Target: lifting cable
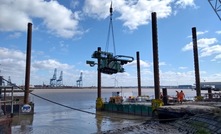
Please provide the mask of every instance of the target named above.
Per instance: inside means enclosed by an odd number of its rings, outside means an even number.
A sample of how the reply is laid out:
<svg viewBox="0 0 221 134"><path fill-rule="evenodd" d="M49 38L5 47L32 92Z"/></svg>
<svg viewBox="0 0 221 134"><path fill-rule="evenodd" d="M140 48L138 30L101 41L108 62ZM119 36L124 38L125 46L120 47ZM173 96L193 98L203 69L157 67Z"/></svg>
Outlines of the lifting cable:
<svg viewBox="0 0 221 134"><path fill-rule="evenodd" d="M110 39L110 33L112 35L113 47L114 51L114 55L116 55L115 41L114 34L114 30L112 20L113 10L112 6L112 2L111 1L110 12L110 18L109 27L108 31L106 44L105 51L108 52L108 50Z"/></svg>

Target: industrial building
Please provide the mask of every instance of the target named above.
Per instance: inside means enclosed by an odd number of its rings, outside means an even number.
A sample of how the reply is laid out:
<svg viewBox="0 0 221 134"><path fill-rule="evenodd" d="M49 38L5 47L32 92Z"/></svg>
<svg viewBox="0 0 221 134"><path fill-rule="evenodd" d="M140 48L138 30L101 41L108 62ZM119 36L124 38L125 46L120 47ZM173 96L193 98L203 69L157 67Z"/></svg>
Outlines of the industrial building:
<svg viewBox="0 0 221 134"><path fill-rule="evenodd" d="M200 82L200 86L202 91L205 87L205 89L208 88L208 87L214 89L212 90L217 90L217 91L221 90L221 82Z"/></svg>

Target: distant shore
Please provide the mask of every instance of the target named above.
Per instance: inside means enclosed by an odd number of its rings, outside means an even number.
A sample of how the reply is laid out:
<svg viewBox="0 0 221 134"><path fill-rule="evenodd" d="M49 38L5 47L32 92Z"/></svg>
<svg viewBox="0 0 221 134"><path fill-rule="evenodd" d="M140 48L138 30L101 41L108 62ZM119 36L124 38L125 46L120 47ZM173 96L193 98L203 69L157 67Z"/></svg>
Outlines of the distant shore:
<svg viewBox="0 0 221 134"><path fill-rule="evenodd" d="M34 93L41 92L53 92L51 91L56 92L97 92L97 88L41 88L39 89L35 88L37 89L32 89ZM123 89L117 88L102 88L102 92L120 92L122 89L125 93L125 91L128 92L135 92L138 90L135 88L121 88Z"/></svg>

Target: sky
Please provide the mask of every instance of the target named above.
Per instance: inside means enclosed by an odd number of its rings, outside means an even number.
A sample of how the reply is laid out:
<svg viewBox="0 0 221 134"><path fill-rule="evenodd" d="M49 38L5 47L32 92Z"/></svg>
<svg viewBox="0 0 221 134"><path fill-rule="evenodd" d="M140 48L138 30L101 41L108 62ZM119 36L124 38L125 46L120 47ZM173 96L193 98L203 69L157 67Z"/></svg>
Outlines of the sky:
<svg viewBox="0 0 221 134"><path fill-rule="evenodd" d="M221 82L221 36L221 23L218 17L213 10L207 0L112 0L113 12L113 28L115 45L111 41L106 51L105 49L108 37L108 28L110 20L109 15L109 9L111 0L12 0L0 0L0 75L7 79L10 77L12 82L18 85L24 85L25 81L26 52L27 46L27 24L32 22L32 41L31 64L30 85L36 85L49 84L50 80L53 76L55 67L57 70L57 79L63 70L63 85L76 86L76 82L79 78L82 71L83 75L83 86L97 86L97 66L91 67L85 62L89 60L97 61L91 57L92 53L100 46L103 51L114 52L118 55L134 56L134 61L123 66L126 72L112 75L102 74L102 86L137 86L137 69L136 52L140 52L141 86L154 86L153 64L152 31L151 13L156 11L157 15L158 45L159 67L160 79L160 85L193 85L195 81L193 50L192 39L192 28L196 26L197 32L198 52L199 58L200 80L208 82L212 81ZM116 51L112 47L115 46Z"/></svg>

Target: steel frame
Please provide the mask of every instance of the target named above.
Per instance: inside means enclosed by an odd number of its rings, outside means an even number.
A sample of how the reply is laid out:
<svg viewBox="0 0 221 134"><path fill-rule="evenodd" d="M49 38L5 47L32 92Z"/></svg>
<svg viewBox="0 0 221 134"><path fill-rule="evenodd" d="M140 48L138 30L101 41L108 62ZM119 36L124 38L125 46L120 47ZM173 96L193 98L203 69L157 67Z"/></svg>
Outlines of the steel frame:
<svg viewBox="0 0 221 134"><path fill-rule="evenodd" d="M221 21L221 0L208 0L208 1L217 15Z"/></svg>

